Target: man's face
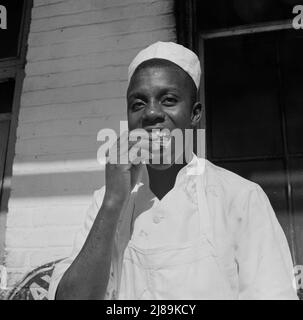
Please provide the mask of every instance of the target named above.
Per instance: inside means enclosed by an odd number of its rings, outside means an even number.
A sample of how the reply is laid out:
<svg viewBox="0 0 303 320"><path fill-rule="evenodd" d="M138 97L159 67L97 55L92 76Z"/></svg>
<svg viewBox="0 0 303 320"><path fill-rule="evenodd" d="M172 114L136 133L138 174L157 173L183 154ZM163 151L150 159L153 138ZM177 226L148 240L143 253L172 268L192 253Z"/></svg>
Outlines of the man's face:
<svg viewBox="0 0 303 320"><path fill-rule="evenodd" d="M162 64L159 65L150 63L140 68L135 72L130 82L127 94L128 114L128 123L130 131L135 129L142 128L148 131L155 129L167 129L171 131L177 128L182 130L192 128L194 123L193 119L194 115L197 111L193 107L195 103L195 99L196 89L193 83L189 77L184 71L173 64Z"/></svg>

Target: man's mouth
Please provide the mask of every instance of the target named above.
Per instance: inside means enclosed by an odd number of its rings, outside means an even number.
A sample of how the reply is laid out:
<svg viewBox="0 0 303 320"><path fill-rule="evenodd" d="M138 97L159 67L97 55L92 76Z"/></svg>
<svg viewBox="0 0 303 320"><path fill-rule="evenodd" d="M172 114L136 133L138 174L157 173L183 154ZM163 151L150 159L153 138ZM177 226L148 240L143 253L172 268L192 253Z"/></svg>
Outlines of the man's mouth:
<svg viewBox="0 0 303 320"><path fill-rule="evenodd" d="M165 129L161 130L157 130L153 131L151 135L152 141L155 144L159 147L162 148L167 148L169 145L171 141L171 137L170 132L168 129Z"/></svg>

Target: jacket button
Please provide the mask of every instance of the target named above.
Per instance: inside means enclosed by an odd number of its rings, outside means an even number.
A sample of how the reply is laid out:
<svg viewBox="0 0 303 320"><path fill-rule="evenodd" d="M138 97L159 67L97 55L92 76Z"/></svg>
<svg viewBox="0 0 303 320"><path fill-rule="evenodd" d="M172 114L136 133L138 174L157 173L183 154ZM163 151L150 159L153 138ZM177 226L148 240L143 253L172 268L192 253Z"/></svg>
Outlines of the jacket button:
<svg viewBox="0 0 303 320"><path fill-rule="evenodd" d="M161 222L161 218L157 216L155 216L153 217L153 221L155 224L159 224Z"/></svg>

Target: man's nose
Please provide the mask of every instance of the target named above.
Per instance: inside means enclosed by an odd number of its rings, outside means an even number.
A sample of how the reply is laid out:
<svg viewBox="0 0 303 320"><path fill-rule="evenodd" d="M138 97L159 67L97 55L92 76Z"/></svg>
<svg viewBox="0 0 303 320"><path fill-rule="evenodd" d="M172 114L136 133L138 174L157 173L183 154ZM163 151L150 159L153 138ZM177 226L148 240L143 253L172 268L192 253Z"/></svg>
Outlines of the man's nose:
<svg viewBox="0 0 303 320"><path fill-rule="evenodd" d="M151 102L145 107L143 117L143 121L150 123L152 123L163 122L165 118L165 115L160 104L155 101L154 101L152 102Z"/></svg>

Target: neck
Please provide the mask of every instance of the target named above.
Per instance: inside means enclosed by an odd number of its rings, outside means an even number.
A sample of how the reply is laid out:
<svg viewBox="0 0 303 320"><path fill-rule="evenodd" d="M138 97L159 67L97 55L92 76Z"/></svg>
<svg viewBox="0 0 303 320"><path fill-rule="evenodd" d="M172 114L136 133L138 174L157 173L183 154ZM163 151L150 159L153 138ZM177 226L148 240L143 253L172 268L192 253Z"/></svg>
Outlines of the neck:
<svg viewBox="0 0 303 320"><path fill-rule="evenodd" d="M153 168L149 166L147 166L147 168L149 176L149 183L151 191L156 195L158 199L162 199L174 186L178 172L187 164L185 163L183 164L174 164L170 167L168 169L162 170L158 170Z"/></svg>

